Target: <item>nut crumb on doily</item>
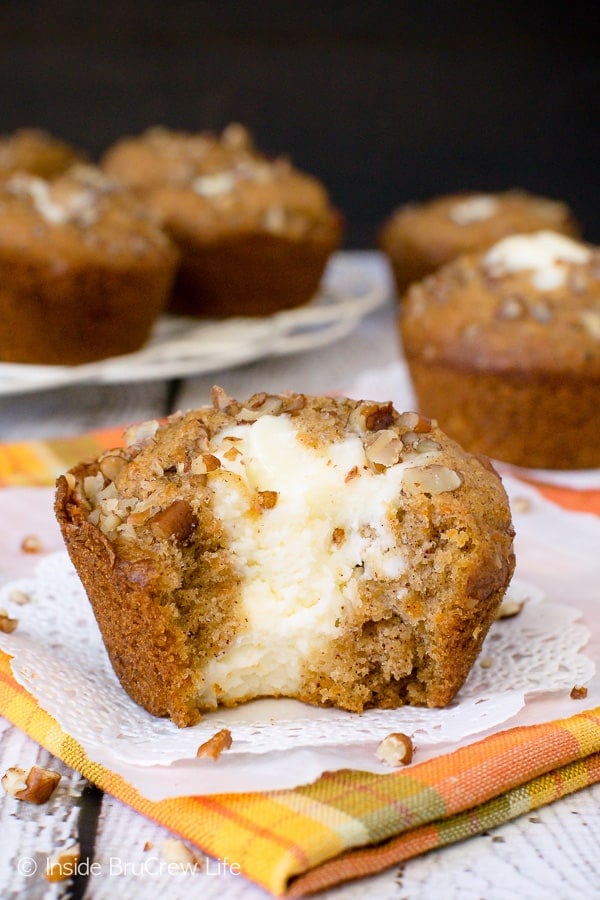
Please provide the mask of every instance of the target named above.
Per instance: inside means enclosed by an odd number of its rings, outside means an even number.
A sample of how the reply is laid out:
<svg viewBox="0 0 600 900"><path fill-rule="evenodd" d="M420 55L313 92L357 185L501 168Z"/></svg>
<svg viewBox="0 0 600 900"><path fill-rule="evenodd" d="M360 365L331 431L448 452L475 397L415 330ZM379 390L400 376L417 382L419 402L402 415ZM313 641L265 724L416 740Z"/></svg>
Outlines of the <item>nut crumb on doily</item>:
<svg viewBox="0 0 600 900"><path fill-rule="evenodd" d="M36 554L42 552L42 543L39 537L33 534L29 534L24 536L21 542L21 550L26 553Z"/></svg>
<svg viewBox="0 0 600 900"><path fill-rule="evenodd" d="M408 735L398 732L387 735L378 745L375 752L377 757L386 764L395 767L407 765L412 761L413 751L413 746L412 739Z"/></svg>
<svg viewBox="0 0 600 900"><path fill-rule="evenodd" d="M232 744L232 736L229 729L224 728L217 732L209 739L198 747L196 755L199 758L207 757L217 760L223 751L230 748Z"/></svg>
<svg viewBox="0 0 600 900"><path fill-rule="evenodd" d="M588 691L587 687L580 685L574 685L570 692L570 698L575 700L587 698Z"/></svg>
<svg viewBox="0 0 600 900"><path fill-rule="evenodd" d="M522 611L525 601L523 600L515 600L511 598L505 598L502 602L496 613L496 620L500 620L514 617Z"/></svg>
<svg viewBox="0 0 600 900"><path fill-rule="evenodd" d="M18 619L12 618L9 616L6 610L2 608L0 611L0 632L8 634L12 633L16 628L18 624Z"/></svg>

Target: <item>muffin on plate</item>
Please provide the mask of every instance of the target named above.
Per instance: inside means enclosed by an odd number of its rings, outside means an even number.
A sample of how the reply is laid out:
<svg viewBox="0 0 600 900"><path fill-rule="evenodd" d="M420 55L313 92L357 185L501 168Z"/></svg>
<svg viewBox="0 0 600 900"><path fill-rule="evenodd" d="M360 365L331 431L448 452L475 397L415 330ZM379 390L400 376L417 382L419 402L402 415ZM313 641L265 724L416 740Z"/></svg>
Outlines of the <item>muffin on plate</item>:
<svg viewBox="0 0 600 900"><path fill-rule="evenodd" d="M342 241L342 216L332 207L325 187L315 178L294 168L287 158L270 159L256 149L246 128L233 123L218 136L207 133L194 134L155 127L137 137L123 138L107 151L102 161L103 170L132 189L161 221L182 254L170 306L174 312L206 317L261 316L306 304L317 292L327 261Z"/></svg>
<svg viewBox="0 0 600 900"><path fill-rule="evenodd" d="M57 138L43 130L32 128L21 128L12 133L0 135L0 180L5 178L16 172L26 172L44 178L51 178L63 173L74 164L87 162L87 155L81 150Z"/></svg>
<svg viewBox="0 0 600 900"><path fill-rule="evenodd" d="M598 407L600 395L600 248L551 232L543 231L531 234L507 236L484 252L463 255L407 290L400 312L401 340L421 411L437 419L443 429L466 448L518 466L548 469L578 469L600 466L600 443L598 439Z"/></svg>
<svg viewBox="0 0 600 900"><path fill-rule="evenodd" d="M461 254L485 249L510 233L526 233L546 229L577 237L581 234L579 226L570 208L563 202L534 195L517 189L498 193L465 192L438 196L421 203L406 204L395 211L384 224L379 234L379 245L390 261L398 292L400 296L410 283L421 279Z"/></svg>
<svg viewBox="0 0 600 900"><path fill-rule="evenodd" d="M148 422L128 432L126 445L76 466L58 480L55 510L68 551L85 587L116 674L131 697L156 716L170 716L180 727L194 723L203 712L265 696L294 698L315 705L360 712L369 707L392 708L404 705L447 706L463 684L498 608L514 567L512 519L501 481L486 459L467 454L427 419L413 412L398 414L390 404L293 394L257 394L242 404L214 388L212 406L172 416L166 423Z"/></svg>
<svg viewBox="0 0 600 900"><path fill-rule="evenodd" d="M156 318L165 307L177 264L177 251L136 198L92 166L79 166L51 181L20 172L0 185L0 360L6 362L73 365L136 351L147 341Z"/></svg>

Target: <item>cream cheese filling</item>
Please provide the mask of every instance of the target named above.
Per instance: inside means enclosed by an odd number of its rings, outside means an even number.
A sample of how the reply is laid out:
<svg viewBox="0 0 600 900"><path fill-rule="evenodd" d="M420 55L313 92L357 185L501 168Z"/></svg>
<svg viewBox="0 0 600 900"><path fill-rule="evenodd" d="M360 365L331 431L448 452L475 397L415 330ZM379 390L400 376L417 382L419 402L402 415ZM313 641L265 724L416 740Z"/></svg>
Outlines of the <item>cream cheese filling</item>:
<svg viewBox="0 0 600 900"><path fill-rule="evenodd" d="M368 463L360 435L349 434L337 442L313 447L300 439L291 417L264 415L253 423L231 426L212 439L211 452L220 459L221 468L210 475L214 485L214 513L221 520L238 573L242 573L241 600L246 623L226 652L206 663L202 701L208 704L238 700L251 696L292 694L300 687L304 663L317 657L337 635L346 616L360 603L359 585L367 579L399 579L407 565L394 534L393 524L401 499L403 474L414 462L400 462L376 473ZM269 504L260 507L261 492L268 492ZM420 454L420 464L437 453Z"/></svg>
<svg viewBox="0 0 600 900"><path fill-rule="evenodd" d="M469 198L453 205L449 211L449 218L458 225L465 226L491 218L498 212L499 206L497 199L489 195L480 194Z"/></svg>
<svg viewBox="0 0 600 900"><path fill-rule="evenodd" d="M484 266L492 276L501 276L514 272L525 270L531 271L531 282L539 290L553 290L563 286L566 281L568 264L586 264L591 258L591 250L582 243L550 231L540 231L532 234L508 236L497 243L486 253L483 260Z"/></svg>

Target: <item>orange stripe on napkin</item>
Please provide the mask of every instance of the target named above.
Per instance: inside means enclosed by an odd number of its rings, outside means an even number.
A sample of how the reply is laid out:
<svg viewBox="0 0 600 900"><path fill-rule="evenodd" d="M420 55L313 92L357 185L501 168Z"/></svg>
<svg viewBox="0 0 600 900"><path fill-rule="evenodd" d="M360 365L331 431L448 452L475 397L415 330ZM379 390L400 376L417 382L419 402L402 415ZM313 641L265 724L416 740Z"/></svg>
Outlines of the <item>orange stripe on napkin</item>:
<svg viewBox="0 0 600 900"><path fill-rule="evenodd" d="M95 431L73 437L14 443L0 445L0 487L13 486L53 486L58 476L74 465L88 458L96 456L104 450L123 445L123 435L126 425L109 429Z"/></svg>
<svg viewBox="0 0 600 900"><path fill-rule="evenodd" d="M577 490L521 478L525 480L539 491L545 498L558 505L566 509L579 512L583 512L600 515L600 490L594 489Z"/></svg>

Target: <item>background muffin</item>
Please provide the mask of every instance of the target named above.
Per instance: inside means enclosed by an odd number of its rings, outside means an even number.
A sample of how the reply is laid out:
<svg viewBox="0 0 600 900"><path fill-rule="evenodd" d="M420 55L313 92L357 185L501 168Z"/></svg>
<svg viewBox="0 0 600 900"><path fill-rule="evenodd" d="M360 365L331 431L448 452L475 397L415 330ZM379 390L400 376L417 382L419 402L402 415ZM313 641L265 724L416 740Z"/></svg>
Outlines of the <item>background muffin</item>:
<svg viewBox="0 0 600 900"><path fill-rule="evenodd" d="M169 715L179 725L190 724L218 705L232 706L260 696L283 696L358 712L368 707L395 708L404 704L447 706L466 679L514 569L510 509L500 479L486 460L467 454L422 415L396 412L390 404L337 398L258 394L241 404L215 388L212 407L179 414L160 426L153 421L129 432L127 446L76 467L58 481L56 512L70 556L85 586L116 673L129 694L154 715Z"/></svg>
<svg viewBox="0 0 600 900"><path fill-rule="evenodd" d="M83 151L59 139L40 129L22 128L10 134L0 135L0 179L7 177L16 172L26 172L44 178L51 178L65 172L70 166L87 161L87 156Z"/></svg>
<svg viewBox="0 0 600 900"><path fill-rule="evenodd" d="M400 312L400 327L403 346L421 411L437 419L442 427L467 449L521 466L562 469L600 467L600 443L598 439L598 413L600 393L600 249L552 232L508 236L483 253L463 255L408 290Z"/></svg>
<svg viewBox="0 0 600 900"><path fill-rule="evenodd" d="M419 204L406 204L393 213L381 229L379 236L380 247L389 258L400 295L412 281L417 281L462 253L483 250L510 233L526 233L546 229L579 237L579 227L572 212L565 203L533 195L521 190L512 190L502 193L485 193L467 192L439 196Z"/></svg>
<svg viewBox="0 0 600 900"><path fill-rule="evenodd" d="M28 174L18 173L0 185L0 361L47 364L76 364L135 351L147 340L155 319L165 306L177 263L177 252L163 233L134 197L93 167L80 166L50 182Z"/></svg>
<svg viewBox="0 0 600 900"><path fill-rule="evenodd" d="M240 125L230 125L219 137L208 133L194 134L153 128L136 138L125 138L108 151L102 161L103 170L135 191L163 223L166 230L181 251L181 261L171 301L171 310L185 314L216 317L239 315L260 316L306 303L315 295L329 257L342 240L341 215L331 207L326 190L318 180L295 169L286 158L270 159L256 150L247 131Z"/></svg>

